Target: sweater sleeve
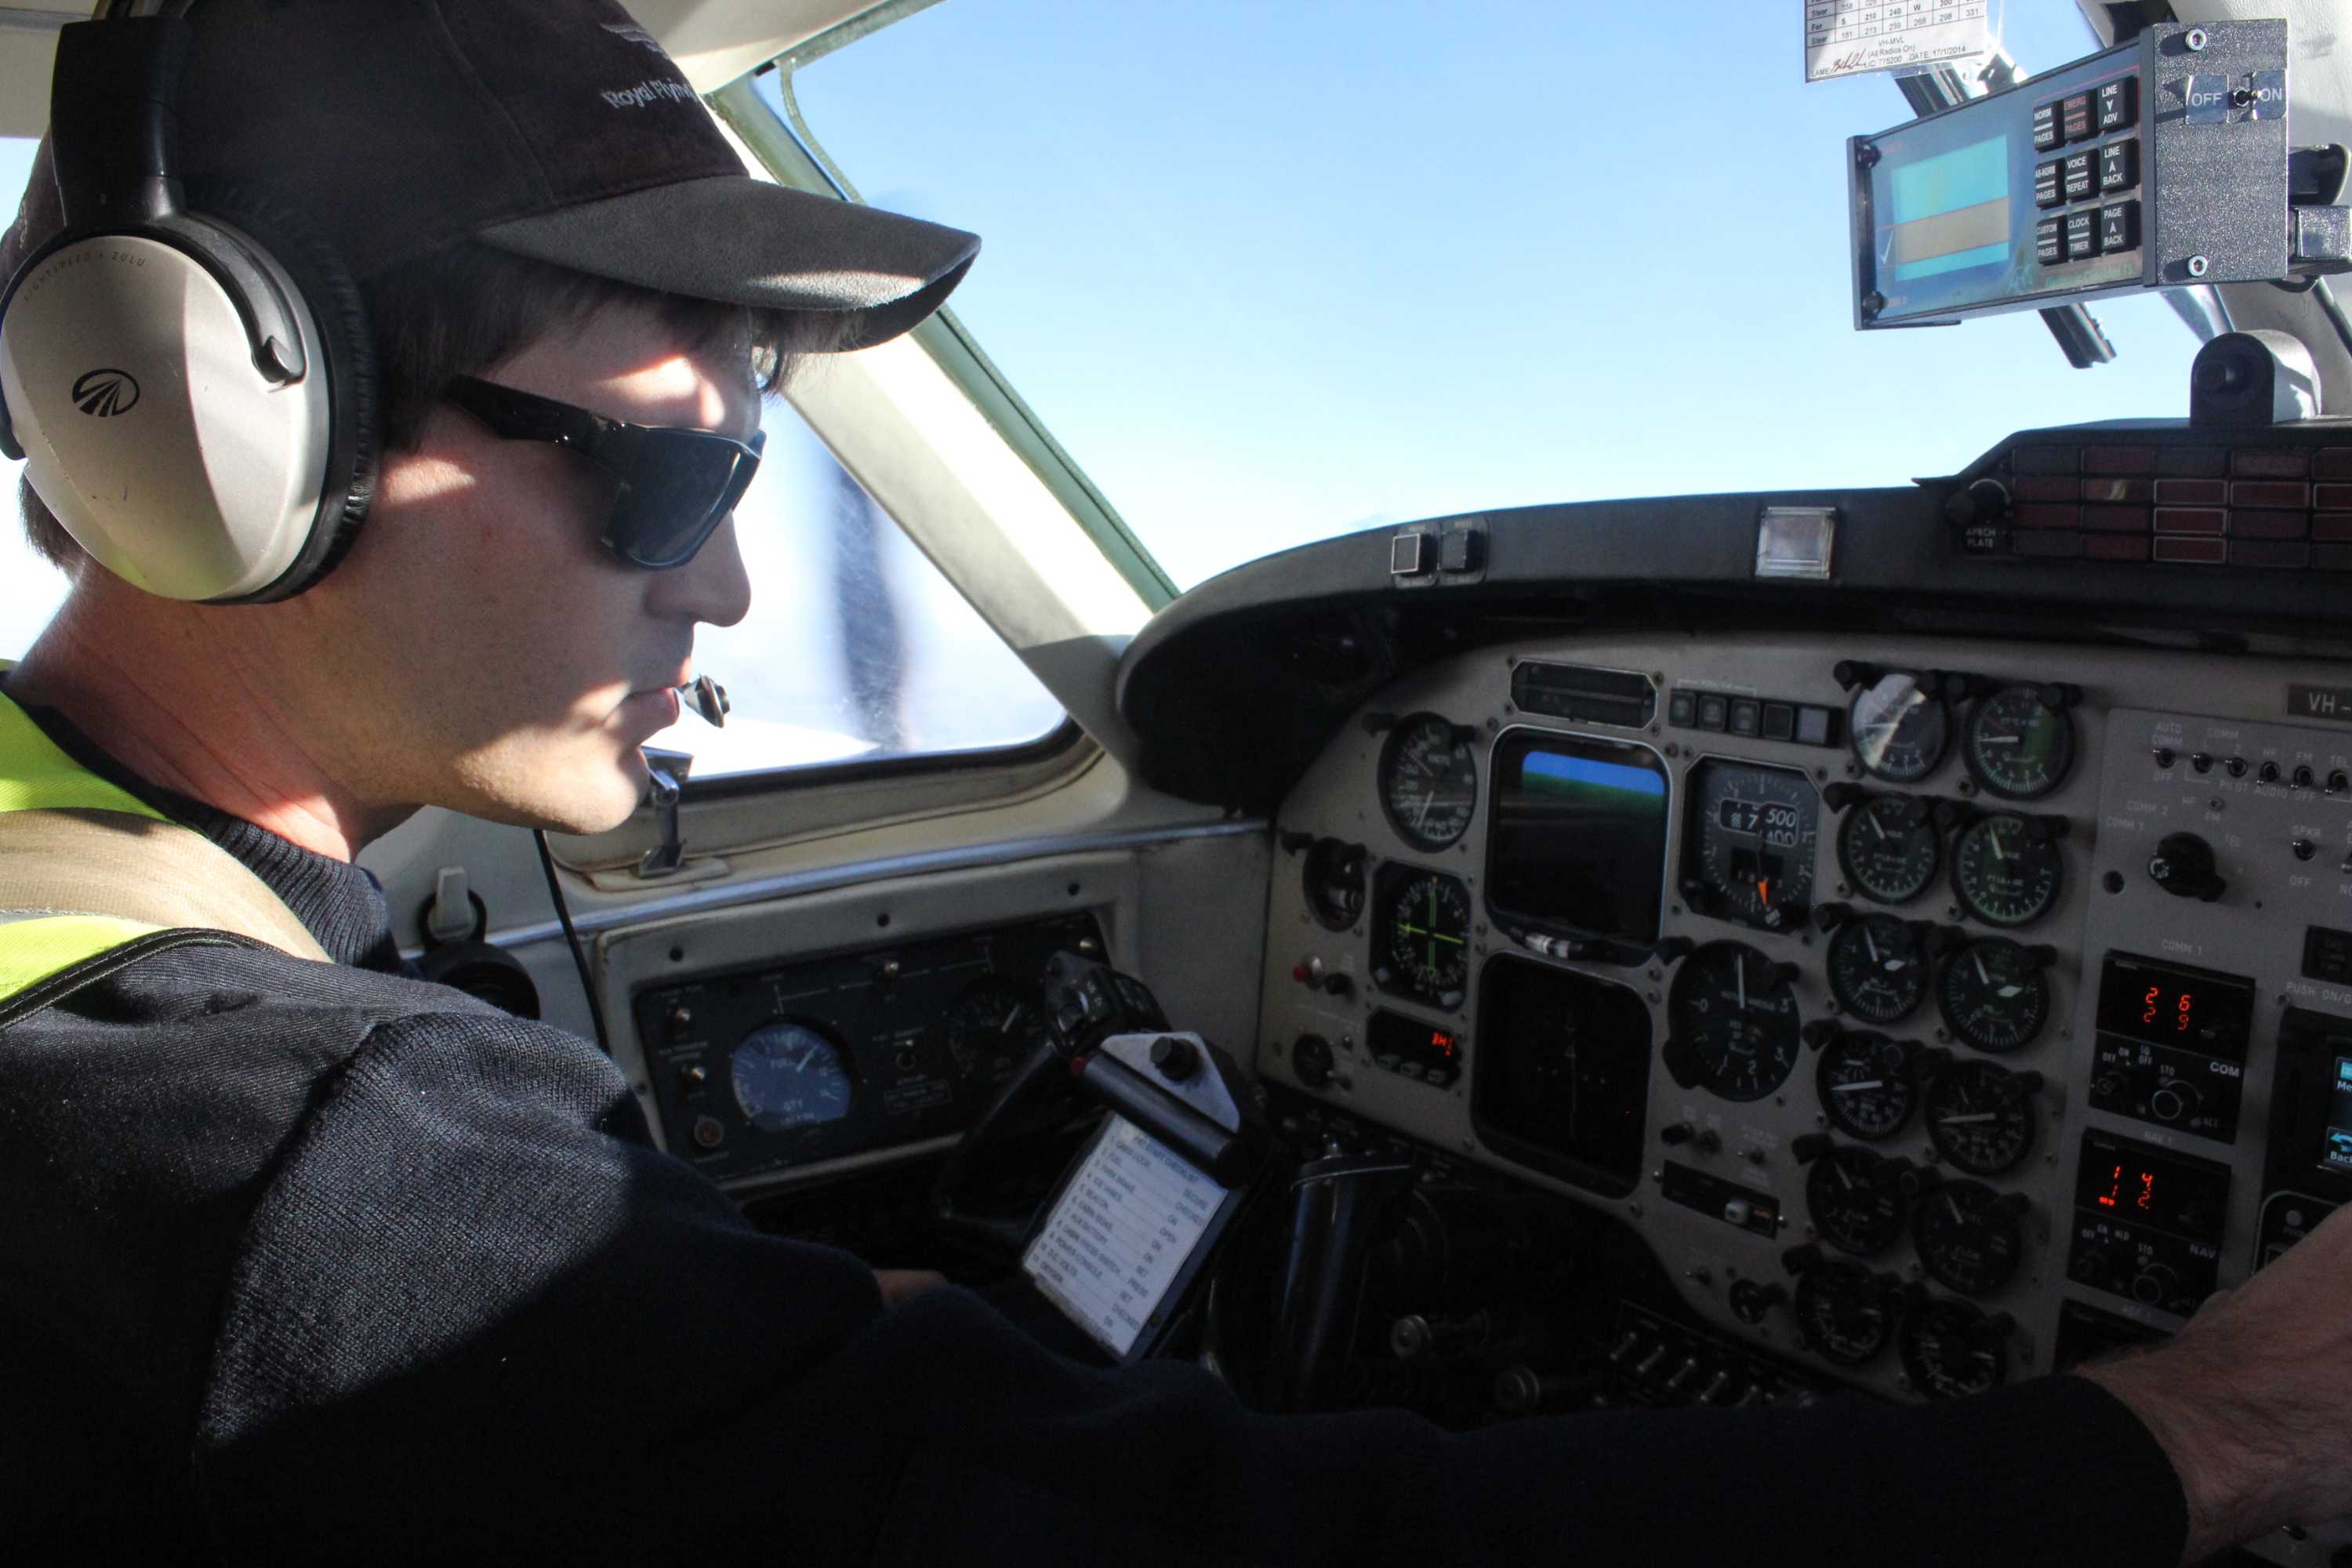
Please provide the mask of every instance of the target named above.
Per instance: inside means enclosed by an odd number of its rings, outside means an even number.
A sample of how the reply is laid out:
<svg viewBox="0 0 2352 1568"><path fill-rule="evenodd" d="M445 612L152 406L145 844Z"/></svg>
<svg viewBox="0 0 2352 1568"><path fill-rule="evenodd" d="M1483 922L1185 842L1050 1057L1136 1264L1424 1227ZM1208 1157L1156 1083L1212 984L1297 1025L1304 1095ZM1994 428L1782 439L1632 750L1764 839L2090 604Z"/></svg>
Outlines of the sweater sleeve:
<svg viewBox="0 0 2352 1568"><path fill-rule="evenodd" d="M1454 1564L1717 1561L1797 1545L1815 1562L2173 1568L2186 1531L2180 1489L2155 1441L2112 1395L2080 1378L2049 1378L1963 1405L1914 1408L1843 1398L1806 1409L1602 1412L1451 1435L1400 1411L1279 1419L1248 1413L1199 1367L1165 1363L1104 1371L1057 1359L963 1290L938 1289L885 1312L866 1268L846 1255L757 1234L714 1187L648 1145L625 1085L593 1049L554 1030L467 1013L380 1026L304 1131L257 1208L235 1269L201 1414L196 1469L220 1550L240 1560L673 1562L719 1552L797 1564Z"/></svg>

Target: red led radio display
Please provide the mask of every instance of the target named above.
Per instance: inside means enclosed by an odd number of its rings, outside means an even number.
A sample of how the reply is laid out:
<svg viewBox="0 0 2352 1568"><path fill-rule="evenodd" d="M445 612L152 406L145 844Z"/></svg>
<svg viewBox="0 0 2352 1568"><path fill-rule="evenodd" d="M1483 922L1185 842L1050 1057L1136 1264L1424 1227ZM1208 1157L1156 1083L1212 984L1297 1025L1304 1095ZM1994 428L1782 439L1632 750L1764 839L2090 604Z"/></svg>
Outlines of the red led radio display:
<svg viewBox="0 0 2352 1568"><path fill-rule="evenodd" d="M2096 1020L2099 1031L2152 1044L2172 1046L2235 1062L2244 1061L2253 1007L2253 987L2248 979L2117 953L2109 956L2103 970Z"/></svg>
<svg viewBox="0 0 2352 1568"><path fill-rule="evenodd" d="M1457 1082L1463 1070L1464 1036L1382 1010L1374 1014L1368 1027L1368 1043L1375 1064L1401 1075L1442 1087Z"/></svg>
<svg viewBox="0 0 2352 1568"><path fill-rule="evenodd" d="M2099 1132L2084 1137L2075 1198L2077 1209L2125 1223L2138 1223L2195 1240L2218 1241L2225 1215L2229 1177L2228 1168L2186 1157L2157 1152L2136 1142Z"/></svg>

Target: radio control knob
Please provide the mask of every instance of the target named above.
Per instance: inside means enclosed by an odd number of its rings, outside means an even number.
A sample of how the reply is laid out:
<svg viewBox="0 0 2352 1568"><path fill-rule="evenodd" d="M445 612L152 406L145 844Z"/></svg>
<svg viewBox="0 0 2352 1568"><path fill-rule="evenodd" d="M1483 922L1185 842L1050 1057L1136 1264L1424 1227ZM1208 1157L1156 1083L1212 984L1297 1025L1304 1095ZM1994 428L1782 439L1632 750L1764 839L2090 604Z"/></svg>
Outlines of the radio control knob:
<svg viewBox="0 0 2352 1568"><path fill-rule="evenodd" d="M2213 902L2224 889L2225 884L2218 872L2212 848L2200 836L2185 832L2168 835L2159 843L2147 866L2148 875L2162 889L2175 896Z"/></svg>
<svg viewBox="0 0 2352 1568"><path fill-rule="evenodd" d="M2151 1113L2159 1120L2169 1122L2183 1120L2194 1112L2200 1098L2193 1085L2172 1079L2162 1083L2150 1097L2149 1106Z"/></svg>
<svg viewBox="0 0 2352 1568"><path fill-rule="evenodd" d="M1294 1075L1301 1085L1309 1089L1319 1089L1330 1080L1335 1059L1329 1043L1321 1037L1314 1034L1304 1034L1292 1046L1291 1063Z"/></svg>
<svg viewBox="0 0 2352 1568"><path fill-rule="evenodd" d="M2159 1306L2170 1300L2177 1292L2179 1282L2174 1271L2161 1265L2148 1265L2132 1279L2129 1292L2133 1299L2146 1305Z"/></svg>

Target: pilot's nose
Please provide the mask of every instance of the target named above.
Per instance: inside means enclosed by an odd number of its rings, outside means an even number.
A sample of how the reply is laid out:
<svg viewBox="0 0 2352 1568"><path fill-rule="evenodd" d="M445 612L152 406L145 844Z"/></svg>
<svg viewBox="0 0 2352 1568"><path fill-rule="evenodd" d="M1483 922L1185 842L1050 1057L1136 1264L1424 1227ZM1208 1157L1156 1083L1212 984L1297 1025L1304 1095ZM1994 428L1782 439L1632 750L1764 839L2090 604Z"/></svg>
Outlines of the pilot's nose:
<svg viewBox="0 0 2352 1568"><path fill-rule="evenodd" d="M710 535L690 561L683 566L656 574L648 602L658 615L691 616L694 620L721 626L734 626L747 616L752 596L748 574L738 544L735 518L730 514Z"/></svg>

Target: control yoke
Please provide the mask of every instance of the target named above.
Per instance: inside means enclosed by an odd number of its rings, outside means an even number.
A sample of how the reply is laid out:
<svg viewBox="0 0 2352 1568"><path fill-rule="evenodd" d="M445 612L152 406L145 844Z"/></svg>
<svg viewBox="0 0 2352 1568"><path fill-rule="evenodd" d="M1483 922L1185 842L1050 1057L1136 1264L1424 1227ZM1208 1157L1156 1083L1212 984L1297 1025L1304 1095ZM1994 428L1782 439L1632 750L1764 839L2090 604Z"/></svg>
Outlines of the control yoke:
<svg viewBox="0 0 2352 1568"><path fill-rule="evenodd" d="M1269 1143L1268 1132L1247 1079L1229 1054L1193 1033L1173 1031L1155 998L1141 983L1094 960L1066 951L1048 963L1043 987L1053 1039L1038 1047L982 1110L940 1173L931 1197L931 1219L940 1232L1000 1256L1016 1254L1036 1225L1036 1207L1017 1215L986 1215L969 1208L967 1194L985 1176L992 1150L1012 1138L1066 1121L1073 1099L1122 1117L1225 1187L1239 1187L1254 1173Z"/></svg>

